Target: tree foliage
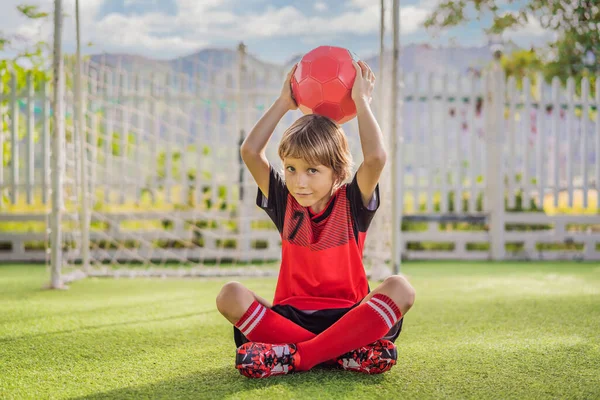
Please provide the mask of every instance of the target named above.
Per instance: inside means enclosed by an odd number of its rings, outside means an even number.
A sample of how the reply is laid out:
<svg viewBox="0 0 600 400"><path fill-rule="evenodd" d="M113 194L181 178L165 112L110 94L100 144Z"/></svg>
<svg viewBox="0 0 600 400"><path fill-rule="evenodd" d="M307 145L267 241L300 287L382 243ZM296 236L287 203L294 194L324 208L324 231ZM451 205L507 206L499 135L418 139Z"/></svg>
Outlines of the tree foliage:
<svg viewBox="0 0 600 400"><path fill-rule="evenodd" d="M524 26L534 18L543 28L557 33L555 40L548 44L549 51L543 61L544 76L559 76L564 83L569 76L581 76L600 74L600 3L596 0L530 0L523 2L512 0L444 0L431 12L424 25L429 28L442 29L452 27L491 16L493 22L485 30L490 34L500 34L507 30ZM501 10L500 4L509 6Z"/></svg>
<svg viewBox="0 0 600 400"><path fill-rule="evenodd" d="M22 14L28 18L33 19L45 18L49 16L49 13L47 12L40 11L39 6L35 5L31 5L23 4L22 5L18 5L17 8Z"/></svg>
<svg viewBox="0 0 600 400"><path fill-rule="evenodd" d="M5 57L4 60L8 61L17 62L23 59L27 59L29 63L38 66L46 60L47 56L43 51L47 49L48 43L42 40L38 40L33 44L26 44L23 50L17 51L15 56L8 60ZM48 18L49 13L41 10L38 5L21 4L16 7L20 15L21 15L29 20L36 20ZM0 51L3 51L23 40L17 37L6 34L0 31Z"/></svg>
<svg viewBox="0 0 600 400"><path fill-rule="evenodd" d="M0 56L0 81L3 94L8 95L11 90L11 81L14 77L17 91L20 92L26 88L27 76L31 74L35 90L39 90L41 86L49 79L49 73L47 69L49 62L49 56L47 50L48 44L41 39L32 44L27 44L19 51L14 55L10 57L4 57ZM35 20L47 18L50 14L43 11L36 5L21 4L16 7L21 15L30 20ZM6 34L0 31L0 52L9 48L19 40L19 39ZM3 140L0 150L2 153L2 161L5 166L9 164L11 160L11 149L9 140ZM0 135L7 135L9 131L9 124L8 113L0 113ZM20 123L19 138L24 135L25 123ZM4 108L8 106L8 101L6 96L4 101L0 102L0 108Z"/></svg>
<svg viewBox="0 0 600 400"><path fill-rule="evenodd" d="M513 76L516 78L517 86L520 90L522 87L522 79L527 76L533 84L536 82L538 73L543 72L544 69L544 65L538 54L533 50L517 50L511 54L502 56L501 64L507 76Z"/></svg>

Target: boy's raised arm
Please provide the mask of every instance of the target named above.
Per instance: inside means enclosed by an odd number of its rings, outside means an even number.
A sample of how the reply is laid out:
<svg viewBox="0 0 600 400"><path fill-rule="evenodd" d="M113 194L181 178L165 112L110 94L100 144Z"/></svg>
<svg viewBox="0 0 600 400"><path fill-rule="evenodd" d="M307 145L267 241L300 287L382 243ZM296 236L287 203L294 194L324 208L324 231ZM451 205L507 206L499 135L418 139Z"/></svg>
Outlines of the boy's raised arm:
<svg viewBox="0 0 600 400"><path fill-rule="evenodd" d="M364 206L367 206L374 192L379 180L382 171L385 165L387 156L385 151L382 133L380 128L370 108L371 96L373 90L375 78L372 72L366 63L360 61L354 64L357 72L354 85L352 91L352 97L356 105L360 139L363 155L363 162L359 168L356 175L357 183L359 187Z"/></svg>
<svg viewBox="0 0 600 400"><path fill-rule="evenodd" d="M292 96L290 82L291 77L296 67L295 65L288 74L279 97L271 106L254 126L242 144L240 150L242 158L264 196L268 198L269 190L269 184L270 168L265 153L266 146L281 118L290 110L296 109L297 106Z"/></svg>

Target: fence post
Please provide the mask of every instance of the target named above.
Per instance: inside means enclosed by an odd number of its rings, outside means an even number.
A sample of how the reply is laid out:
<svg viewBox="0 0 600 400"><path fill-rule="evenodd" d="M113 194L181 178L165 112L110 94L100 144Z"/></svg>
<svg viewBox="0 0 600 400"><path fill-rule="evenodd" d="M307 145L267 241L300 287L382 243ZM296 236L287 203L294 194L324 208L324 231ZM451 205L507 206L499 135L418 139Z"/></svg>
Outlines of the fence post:
<svg viewBox="0 0 600 400"><path fill-rule="evenodd" d="M85 87L82 74L80 30L79 5L79 1L76 1L76 38L77 42L76 47L75 84L75 109L76 117L74 120L75 124L75 136L78 140L80 161L79 166L80 181L79 196L81 204L80 215L80 225L82 237L81 248L81 253L83 270L86 274L90 272L90 227L91 221L89 207L91 199L89 195L88 180L88 149L87 131L84 116L84 107L87 103L84 97L83 88Z"/></svg>
<svg viewBox="0 0 600 400"><path fill-rule="evenodd" d="M26 194L27 204L30 205L34 203L35 181L35 162L34 157L35 145L34 141L35 119L34 110L35 112L34 84L32 72L28 72L26 78L26 130L26 163L25 167L26 173Z"/></svg>
<svg viewBox="0 0 600 400"><path fill-rule="evenodd" d="M64 68L62 53L62 0L56 0L54 11L54 44L53 67L53 105L54 129L52 137L51 169L52 173L52 209L50 221L51 225L51 278L50 287L54 289L58 289L63 287L61 274L62 260L62 213L63 201L62 192L63 164L62 151L64 136Z"/></svg>
<svg viewBox="0 0 600 400"><path fill-rule="evenodd" d="M3 81L4 69L0 73L0 209L4 208L4 186L5 188L4 177L4 136L5 134L4 129L4 118L8 117L6 108L4 106L4 86Z"/></svg>
<svg viewBox="0 0 600 400"><path fill-rule="evenodd" d="M391 136L390 150L391 156L392 201L391 218L392 223L391 242L391 260L393 273L396 274L400 273L401 256L403 249L402 231L401 230L402 222L404 185L403 176L403 161L402 157L403 151L401 148L402 134L401 114L402 104L401 92L402 78L399 73L400 37L400 21L399 17L400 11L400 5L399 0L394 0L392 6L393 45L391 75L392 79L391 98L391 107L390 112L391 124L390 128Z"/></svg>
<svg viewBox="0 0 600 400"><path fill-rule="evenodd" d="M20 113L18 104L17 79L17 73L13 69L10 82L10 110L9 112L11 116L10 133L11 153L11 195L10 200L13 205L16 205L18 200L19 186L19 162L20 164L19 155L20 154L19 147L19 140L18 136L19 128L19 115Z"/></svg>
<svg viewBox="0 0 600 400"><path fill-rule="evenodd" d="M504 136L504 123L505 77L500 62L501 52L497 50L494 54L494 63L486 78L486 88L484 110L486 114L486 127L485 138L487 159L486 164L485 194L486 198L485 209L489 217L490 260L503 260L505 251L504 244L504 221L505 217L504 198L503 148Z"/></svg>
<svg viewBox="0 0 600 400"><path fill-rule="evenodd" d="M245 190L246 184L245 167L239 155L239 199L238 226L239 232L238 247L240 255L239 260L243 262L250 260L251 227L250 216L252 209L252 195ZM238 71L236 104L237 114L237 127L236 131L239 132L239 145L241 145L246 135L244 128L246 122L245 119L246 112L244 98L244 85L246 74L246 46L242 41L238 47Z"/></svg>

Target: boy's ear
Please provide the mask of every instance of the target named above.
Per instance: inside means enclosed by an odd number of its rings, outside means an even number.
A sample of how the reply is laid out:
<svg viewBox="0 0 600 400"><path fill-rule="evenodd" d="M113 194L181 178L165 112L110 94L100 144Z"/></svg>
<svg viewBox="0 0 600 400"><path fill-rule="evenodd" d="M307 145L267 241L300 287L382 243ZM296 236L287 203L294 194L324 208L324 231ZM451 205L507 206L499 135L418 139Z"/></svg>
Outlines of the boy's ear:
<svg viewBox="0 0 600 400"><path fill-rule="evenodd" d="M339 188L343 182L343 181L339 173L335 173L334 176L334 186L335 188Z"/></svg>

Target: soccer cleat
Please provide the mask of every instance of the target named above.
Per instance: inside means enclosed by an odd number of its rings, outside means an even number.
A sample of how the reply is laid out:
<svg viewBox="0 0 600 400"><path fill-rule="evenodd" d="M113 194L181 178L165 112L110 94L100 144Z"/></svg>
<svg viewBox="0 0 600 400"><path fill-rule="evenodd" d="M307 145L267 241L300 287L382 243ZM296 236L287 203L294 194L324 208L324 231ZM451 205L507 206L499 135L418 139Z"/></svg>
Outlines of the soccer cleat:
<svg viewBox="0 0 600 400"><path fill-rule="evenodd" d="M381 339L375 342L344 354L337 358L337 363L345 370L365 373L368 374L379 374L390 370L392 366L396 364L397 356L397 351L396 347L391 341Z"/></svg>
<svg viewBox="0 0 600 400"><path fill-rule="evenodd" d="M287 374L295 370L294 359L296 352L296 347L292 344L269 344L253 342L248 342L239 347L236 352L236 367L242 375L251 378L265 378L270 376Z"/></svg>

